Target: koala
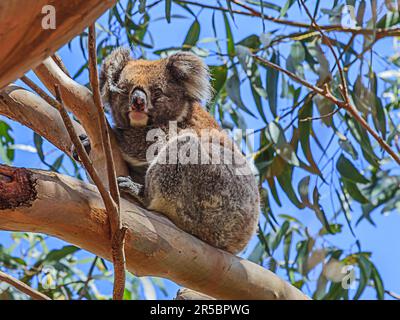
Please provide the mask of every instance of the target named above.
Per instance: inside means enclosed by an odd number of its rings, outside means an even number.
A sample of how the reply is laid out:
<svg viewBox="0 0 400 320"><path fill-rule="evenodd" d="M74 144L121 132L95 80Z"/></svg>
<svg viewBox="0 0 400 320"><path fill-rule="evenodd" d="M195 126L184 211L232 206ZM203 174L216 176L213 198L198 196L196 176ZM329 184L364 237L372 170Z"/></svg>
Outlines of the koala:
<svg viewBox="0 0 400 320"><path fill-rule="evenodd" d="M152 61L131 58L129 49L117 48L103 62L100 73L100 86L103 102L110 109L114 123L114 129L123 157L129 166L130 177L117 177L122 196L133 197L148 209L156 211L166 216L180 228L213 246L232 253L237 253L244 249L251 237L255 233L258 223L260 202L257 184L248 164L240 150L202 105L211 95L210 77L207 65L197 56L188 52L179 52L163 59ZM223 157L222 161L211 161Z"/></svg>

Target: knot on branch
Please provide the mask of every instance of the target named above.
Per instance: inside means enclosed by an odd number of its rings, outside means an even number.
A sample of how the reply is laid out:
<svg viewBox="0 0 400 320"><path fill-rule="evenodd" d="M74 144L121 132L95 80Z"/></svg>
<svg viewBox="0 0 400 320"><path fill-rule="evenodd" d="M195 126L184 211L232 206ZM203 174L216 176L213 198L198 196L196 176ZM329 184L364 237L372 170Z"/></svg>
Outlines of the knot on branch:
<svg viewBox="0 0 400 320"><path fill-rule="evenodd" d="M9 209L14 209L23 206L27 207L31 206L33 202L37 197L36 182L33 176L32 172L24 168L15 168L4 165L0 165L0 210Z"/></svg>

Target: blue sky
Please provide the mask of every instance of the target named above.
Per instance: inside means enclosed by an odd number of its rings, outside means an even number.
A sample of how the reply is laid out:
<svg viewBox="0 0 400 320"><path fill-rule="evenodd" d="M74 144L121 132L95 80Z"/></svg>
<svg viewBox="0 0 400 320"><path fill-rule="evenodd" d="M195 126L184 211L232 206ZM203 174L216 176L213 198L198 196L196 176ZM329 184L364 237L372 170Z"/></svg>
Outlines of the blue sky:
<svg viewBox="0 0 400 320"><path fill-rule="evenodd" d="M400 223L400 217L398 212L393 212L385 217L376 211L373 217L377 227L372 226L364 220L356 229L357 238L361 241L363 250L373 252L372 260L378 267L387 289L396 292L400 292L400 279L399 275L400 255L397 245L400 241L399 227ZM184 14L188 19L172 19L172 24L167 24L164 19L151 24L151 31L157 49L178 46L182 44L193 19L190 15L173 5L173 13ZM291 204L282 194L283 206L279 207L274 204L274 212L278 214L290 214L296 216L314 232L318 231L321 226L310 211L304 210L300 211ZM253 33L260 34L263 29L258 19L236 17L236 27L232 24L236 42ZM65 64L73 75L84 62L78 42L74 40L71 51L65 46L59 51ZM13 165L46 169L36 154L24 151L17 150ZM33 146L33 135L31 131L13 122L13 134L17 144L29 145ZM211 14L204 10L199 16L201 27L200 39L213 37L211 22ZM355 240L346 228L344 232L340 237L334 236L334 243L345 248ZM376 50L385 56L394 49L390 40L383 40L376 46ZM169 281L165 281L168 293L167 297L158 292L158 298L171 298L179 287ZM252 110L256 110L250 92L244 87L242 94L243 101L248 102L248 107ZM248 127L256 129L262 127L263 123L250 117L245 116ZM47 157L53 160L59 153L50 144L46 143ZM296 5L290 15L293 19L308 22L305 16L298 12ZM220 16L217 20L219 37L224 40L225 32L223 22ZM164 16L164 9L162 5L157 10L153 10L152 19ZM10 243L6 232L0 232L0 244L6 245ZM328 130L322 125L314 124L322 138ZM266 22L266 31L272 31L283 26L276 25ZM375 292L368 288L362 298L375 298ZM329 193L325 192L322 201L331 207ZM49 240L49 246L60 247L62 243L58 240ZM83 84L87 82L87 71L77 79ZM286 55L289 48L283 44L280 48L281 54ZM105 283L99 286L110 293L111 286ZM282 108L289 106L288 101L280 101ZM208 58L207 63L216 63L216 58ZM376 64L377 70L383 71L384 67L380 64ZM206 41L199 46L206 48L210 46ZM301 179L301 175L293 177L297 181ZM354 219L358 218L359 213L355 212ZM250 248L254 246L255 240L250 243ZM242 255L247 256L248 250ZM106 21L104 17L99 21ZM29 74L34 79L33 75Z"/></svg>

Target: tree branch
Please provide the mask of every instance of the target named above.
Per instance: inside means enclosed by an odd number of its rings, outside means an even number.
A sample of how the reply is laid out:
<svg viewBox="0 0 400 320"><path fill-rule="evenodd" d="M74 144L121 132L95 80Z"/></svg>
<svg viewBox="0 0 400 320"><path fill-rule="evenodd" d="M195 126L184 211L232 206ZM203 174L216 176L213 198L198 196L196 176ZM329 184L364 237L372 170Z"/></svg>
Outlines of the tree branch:
<svg viewBox="0 0 400 320"><path fill-rule="evenodd" d="M41 98L29 91L15 85L11 85L0 91L0 114L5 116L26 126L33 130L40 135L45 138L59 149L71 156L71 149L72 143L67 132L64 127L63 123L58 111ZM81 125L75 121L73 121L73 125L77 133L81 134L85 132Z"/></svg>
<svg viewBox="0 0 400 320"><path fill-rule="evenodd" d="M121 198L121 216L127 229L125 249L128 270L138 276L144 275L164 277L191 289L219 299L308 299L303 293L274 274L258 265L213 247L179 229L164 216L143 209ZM91 185L70 177L54 173L36 170L18 169L6 166L0 166L0 229L5 230L43 233L60 238L111 261L111 246L108 234L109 226L107 215L102 199L95 186Z"/></svg>
<svg viewBox="0 0 400 320"><path fill-rule="evenodd" d="M0 3L0 29L7 32L0 32L0 42L2 46L0 53L0 89L21 76L27 71L41 62L48 56L52 54L64 44L71 40L74 36L94 21L105 11L110 8L115 4L116 0L75 0L71 1L53 0L38 0L33 2L29 0L11 1L13 0L2 0ZM42 22L50 18L51 11L46 11L47 6L54 6L56 17L56 29L49 29L44 27ZM18 23L15 23L15 17L18 17Z"/></svg>
<svg viewBox="0 0 400 320"><path fill-rule="evenodd" d="M304 2L304 0L298 0L300 1L312 23L310 24L318 31L330 50L334 58L336 64L338 68L339 74L341 81L341 89L342 95L344 99L347 104L350 104L350 98L348 93L348 89L345 75L342 66L338 57L329 38L325 34L321 28L317 23L307 7Z"/></svg>
<svg viewBox="0 0 400 320"><path fill-rule="evenodd" d="M95 24L89 26L88 46L89 50L89 74L90 82L93 94L94 103L97 110L98 125L100 129L103 151L105 155L109 189L111 197L116 205L116 210L112 211L108 211L108 215L111 229L112 248L112 252L114 268L114 281L113 296L114 300L122 300L125 287L125 264L124 241L125 233L126 229L122 227L120 212L120 196L115 171L114 161L111 148L107 120L104 114L104 110L101 98L97 68L96 37Z"/></svg>
<svg viewBox="0 0 400 320"><path fill-rule="evenodd" d="M112 253L112 259L114 266L114 281L113 300L122 300L125 286L125 265L124 244L124 240L126 229L121 226L119 207L110 194L104 185L102 180L93 165L80 140L73 127L72 122L63 104L60 90L57 84L55 88L57 99L59 103L57 106L64 122L65 126L76 149L77 153L89 175L97 187L100 193L107 211L110 229L109 235L110 234ZM110 170L114 170L113 166ZM105 148L104 143L102 148ZM106 169L109 169L108 164Z"/></svg>
<svg viewBox="0 0 400 320"><path fill-rule="evenodd" d="M71 76L69 72L66 67L61 58L57 52L55 52L51 57L58 66L67 76L71 78Z"/></svg>
<svg viewBox="0 0 400 320"><path fill-rule="evenodd" d="M55 84L59 87L65 104L68 110L72 112L85 128L88 135L91 139L92 144L101 144L101 140L99 137L98 121L93 121L96 117L96 107L95 107L92 94L89 89L73 80L64 73L50 56L42 62L39 66L34 69L35 74L51 93L55 96Z"/></svg>
<svg viewBox="0 0 400 320"><path fill-rule="evenodd" d="M125 266L124 243L126 228L121 226L119 208L119 203L117 205L104 185L102 180L93 165L73 127L72 122L67 113L63 104L60 90L56 84L56 95L59 102L57 106L64 122L65 126L76 149L77 153L89 175L96 185L102 197L108 216L110 229L109 231L111 242L112 259L114 266L114 281L113 300L122 300L125 286Z"/></svg>
<svg viewBox="0 0 400 320"><path fill-rule="evenodd" d="M88 46L89 50L89 74L90 82L93 94L94 103L97 111L98 125L100 129L103 151L106 157L106 161L109 187L112 198L119 208L120 196L116 178L114 162L111 146L107 120L104 114L104 109L100 92L97 68L96 39L96 33L94 24L89 26ZM115 231L121 227L121 223L118 214L115 219L112 229Z"/></svg>
<svg viewBox="0 0 400 320"><path fill-rule="evenodd" d="M311 30L315 30L310 24L278 18L264 14L240 2L241 1L231 0L234 3L248 10L249 11L242 11L233 9L231 10L227 8L217 6L209 5L192 1L180 0L175 0L175 2L196 6L209 9L227 12L232 12L233 14L244 15L244 16L262 18L271 22L279 24L284 25L295 27L306 28ZM321 25L321 29L328 32L336 32L349 33L359 35L370 36L374 36L379 39L386 37L395 37L400 36L400 28L394 28L386 29L382 28L374 29L360 28L362 27L352 28L347 28L340 25Z"/></svg>
<svg viewBox="0 0 400 320"><path fill-rule="evenodd" d="M9 275L1 271L0 272L0 281L6 282L20 291L28 295L29 296L34 300L51 300L50 298L43 294L35 290L23 282Z"/></svg>
<svg viewBox="0 0 400 320"><path fill-rule="evenodd" d="M54 98L49 95L36 84L28 77L24 75L19 79L23 82L37 94L50 105L55 108L57 107L58 103Z"/></svg>

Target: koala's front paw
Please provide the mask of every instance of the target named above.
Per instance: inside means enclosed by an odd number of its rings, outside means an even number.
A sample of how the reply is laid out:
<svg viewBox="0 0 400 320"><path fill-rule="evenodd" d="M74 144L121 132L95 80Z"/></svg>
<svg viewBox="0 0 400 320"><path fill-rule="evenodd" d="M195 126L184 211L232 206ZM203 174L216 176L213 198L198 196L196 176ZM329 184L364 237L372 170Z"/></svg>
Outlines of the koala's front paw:
<svg viewBox="0 0 400 320"><path fill-rule="evenodd" d="M85 134L81 134L80 136L79 134L79 139L80 139L88 155L90 154L91 148L91 144L89 139L87 135ZM74 146L72 146L72 151L71 149L72 156L76 161L80 162L82 160L80 160L76 150Z"/></svg>
<svg viewBox="0 0 400 320"><path fill-rule="evenodd" d="M117 178L117 181L120 192L123 193L127 194L133 197L142 203L144 202L144 186L140 184L135 182L128 176L122 176Z"/></svg>

